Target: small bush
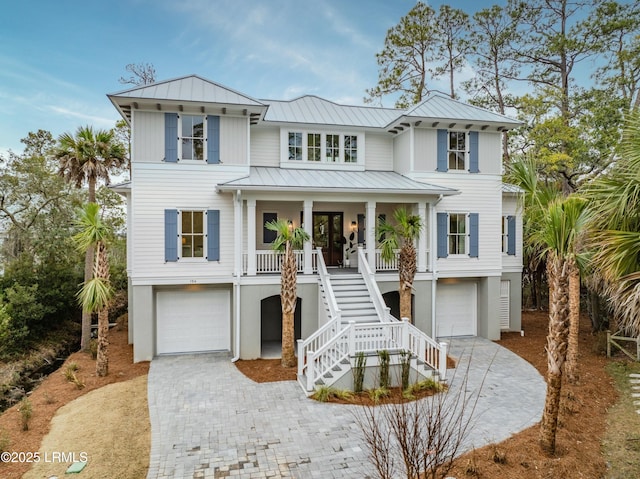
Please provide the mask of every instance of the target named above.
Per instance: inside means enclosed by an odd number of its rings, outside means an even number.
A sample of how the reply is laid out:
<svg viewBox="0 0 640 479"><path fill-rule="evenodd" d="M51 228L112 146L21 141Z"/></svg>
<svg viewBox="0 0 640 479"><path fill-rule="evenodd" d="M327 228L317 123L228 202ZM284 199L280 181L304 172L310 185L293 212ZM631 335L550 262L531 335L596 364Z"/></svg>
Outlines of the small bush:
<svg viewBox="0 0 640 479"><path fill-rule="evenodd" d="M31 402L28 397L24 397L20 402L18 410L20 412L21 418L22 430L26 432L29 428L29 422L32 416L33 411Z"/></svg>
<svg viewBox="0 0 640 479"><path fill-rule="evenodd" d="M379 376L379 385L381 389L389 389L390 380L389 373L390 355L387 350L378 351L379 363L379 369L380 367Z"/></svg>
<svg viewBox="0 0 640 479"><path fill-rule="evenodd" d="M97 339L91 339L89 343L89 351L93 360L96 360L97 358L98 347L98 343Z"/></svg>
<svg viewBox="0 0 640 479"><path fill-rule="evenodd" d="M71 362L67 364L67 365L63 373L67 381L73 383L79 389L83 389L85 385L83 381L78 377L76 372L80 369L76 362Z"/></svg>
<svg viewBox="0 0 640 479"><path fill-rule="evenodd" d="M8 451L8 449L11 443L8 432L0 427L0 453Z"/></svg>
<svg viewBox="0 0 640 479"><path fill-rule="evenodd" d="M507 462L507 457L506 452L493 445L492 449L491 458L492 461L497 464L506 464Z"/></svg>
<svg viewBox="0 0 640 479"><path fill-rule="evenodd" d="M388 388L380 387L372 390L368 390L370 399L376 403L380 402L382 399L387 397L390 395L390 391Z"/></svg>
<svg viewBox="0 0 640 479"><path fill-rule="evenodd" d="M43 394L44 399L46 404L52 404L56 402L56 399L49 393L45 391Z"/></svg>
<svg viewBox="0 0 640 479"><path fill-rule="evenodd" d="M416 393L425 391L440 392L444 389L443 385L431 378L428 378L413 384L407 390L411 395Z"/></svg>
<svg viewBox="0 0 640 479"><path fill-rule="evenodd" d="M366 367L366 357L364 352L357 352L356 355L355 365L353 370L354 380L354 390L357 394L363 391L363 385Z"/></svg>
<svg viewBox="0 0 640 479"><path fill-rule="evenodd" d="M329 386L319 386L311 397L320 402L327 402L332 399L336 399L348 401L352 400L354 396L351 391L337 389Z"/></svg>
<svg viewBox="0 0 640 479"><path fill-rule="evenodd" d="M409 386L410 371L410 367L411 353L408 351L404 350L400 352L401 374L401 386L403 391L407 390Z"/></svg>

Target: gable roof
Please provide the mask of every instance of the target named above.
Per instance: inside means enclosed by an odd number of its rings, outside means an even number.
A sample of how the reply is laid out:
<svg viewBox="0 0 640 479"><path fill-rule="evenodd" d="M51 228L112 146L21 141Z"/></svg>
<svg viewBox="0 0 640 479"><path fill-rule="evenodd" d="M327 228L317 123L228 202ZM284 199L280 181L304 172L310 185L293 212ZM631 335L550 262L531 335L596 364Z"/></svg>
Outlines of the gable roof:
<svg viewBox="0 0 640 479"><path fill-rule="evenodd" d="M288 123L294 123L351 126L364 127L383 128L397 117L399 113L398 109L341 105L313 95L306 95L290 101L266 100L260 100L269 106L264 118L265 121Z"/></svg>
<svg viewBox="0 0 640 479"><path fill-rule="evenodd" d="M316 170L272 167L250 167L249 176L216 185L219 191L251 190L257 191L319 192L336 193L340 192L351 193L380 193L410 195L442 195L446 196L459 194L457 190L416 181L392 171L353 171L331 170Z"/></svg>

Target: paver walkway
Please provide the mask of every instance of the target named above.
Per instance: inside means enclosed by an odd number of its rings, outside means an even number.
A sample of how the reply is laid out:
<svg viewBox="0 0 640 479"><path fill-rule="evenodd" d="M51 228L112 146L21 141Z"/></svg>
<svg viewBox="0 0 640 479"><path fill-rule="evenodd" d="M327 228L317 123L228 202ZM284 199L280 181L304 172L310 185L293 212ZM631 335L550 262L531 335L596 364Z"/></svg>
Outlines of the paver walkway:
<svg viewBox="0 0 640 479"><path fill-rule="evenodd" d="M222 477L245 478L367 478L371 473L356 416L359 407L319 403L307 398L295 381L258 384L245 377L230 361L228 355L201 354L163 357L153 359L149 373L148 390L152 437L149 479L164 478L215 478ZM454 339L451 344L451 355L460 359L455 376L450 378L450 394L459 394L465 370L470 367L466 391L477 391L480 383L484 380L474 417L476 425L467 437L466 447L480 447L488 443L500 441L540 420L545 396L545 381L531 365L514 354L490 341L475 339Z"/></svg>

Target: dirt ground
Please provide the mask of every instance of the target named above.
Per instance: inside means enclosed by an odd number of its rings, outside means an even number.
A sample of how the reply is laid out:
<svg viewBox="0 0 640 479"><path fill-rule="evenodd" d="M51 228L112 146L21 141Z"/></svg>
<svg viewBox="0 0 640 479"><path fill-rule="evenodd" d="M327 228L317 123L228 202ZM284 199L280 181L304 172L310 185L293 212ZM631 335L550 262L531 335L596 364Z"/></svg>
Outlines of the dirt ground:
<svg viewBox="0 0 640 479"><path fill-rule="evenodd" d="M597 338L591 334L588 318L584 316L581 320L580 343L580 379L577 385L564 384L557 440L557 454L552 457L545 456L538 447L539 426L534 426L500 443L476 450L458 459L455 468L449 475L459 478L508 479L530 478L535 479L598 479L604 477L606 467L601 448L601 444L606 426L606 411L618 398L612 378L605 371L606 357L596 348ZM544 348L547 334L548 314L544 312L525 312L523 316L524 338L518 333L505 333L499 343L530 362L542 375L546 375L546 356ZM296 369L287 370L280 368L280 360L259 360L255 361L240 361L236 364L243 373L257 382L263 382L295 379Z"/></svg>
<svg viewBox="0 0 640 479"><path fill-rule="evenodd" d="M48 376L29 396L32 406L33 412L28 431L22 431L21 416L17 405L6 410L0 417L0 434L5 430L10 442L6 450L12 452L39 452L43 438L49 431L51 419L58 409L78 397L108 384L125 381L148 373L149 362L133 364L132 347L127 344L127 331L110 330L109 365L109 374L105 377L97 377L95 373L95 362L88 353L74 352L65 363L75 362L78 366L77 376L85 385L84 389L79 389L64 377L65 366ZM0 463L0 477L4 479L19 479L32 465L28 463Z"/></svg>

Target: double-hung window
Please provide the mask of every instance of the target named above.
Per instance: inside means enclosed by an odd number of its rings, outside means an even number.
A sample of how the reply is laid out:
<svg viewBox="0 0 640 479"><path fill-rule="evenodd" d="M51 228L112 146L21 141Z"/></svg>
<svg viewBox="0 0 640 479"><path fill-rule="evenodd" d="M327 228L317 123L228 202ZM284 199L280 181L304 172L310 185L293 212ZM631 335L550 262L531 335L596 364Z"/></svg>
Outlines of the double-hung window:
<svg viewBox="0 0 640 479"><path fill-rule="evenodd" d="M457 131L449 131L448 152L448 170L466 170L467 145L467 135L465 132Z"/></svg>
<svg viewBox="0 0 640 479"><path fill-rule="evenodd" d="M181 211L181 225L180 238L182 258L200 258L204 257L205 245L204 211Z"/></svg>
<svg viewBox="0 0 640 479"><path fill-rule="evenodd" d="M210 261L220 261L220 210L189 210L167 209L164 213L164 230L165 262L176 262L183 259L196 259L201 258Z"/></svg>
<svg viewBox="0 0 640 479"><path fill-rule="evenodd" d="M474 258L479 257L479 213L438 212L436 220L437 236L437 258L446 258L450 256L458 257L463 256Z"/></svg>
<svg viewBox="0 0 640 479"><path fill-rule="evenodd" d="M467 254L468 249L467 244L467 215L465 214L454 213L449 215L448 246L448 253L451 255L462 255Z"/></svg>
<svg viewBox="0 0 640 479"><path fill-rule="evenodd" d="M344 159L345 163L357 163L357 136L353 135L344 135Z"/></svg>
<svg viewBox="0 0 640 479"><path fill-rule="evenodd" d="M437 132L437 166L436 171L442 172L455 171L459 172L466 171L470 173L480 173L479 165L480 157L479 151L480 139L480 133L477 131L459 131L440 129Z"/></svg>
<svg viewBox="0 0 640 479"><path fill-rule="evenodd" d="M317 133L309 133L307 136L307 160L317 162L321 161L321 135Z"/></svg>
<svg viewBox="0 0 640 479"><path fill-rule="evenodd" d="M165 154L164 161L174 163L184 160L189 161L205 161L209 164L220 164L220 117L213 115L197 115L181 113L174 113L166 112L165 117Z"/></svg>
<svg viewBox="0 0 640 479"><path fill-rule="evenodd" d="M358 135L334 133L330 132L326 133L310 131L283 131L283 144L285 145L284 158L289 161L321 163L332 163L357 164L359 160L359 153L358 148L362 141L358 142Z"/></svg>
<svg viewBox="0 0 640 479"><path fill-rule="evenodd" d="M298 132L289 132L288 139L288 148L289 160L301 161L303 157L302 133Z"/></svg>
<svg viewBox="0 0 640 479"><path fill-rule="evenodd" d="M180 136L181 150L181 154L180 158L186 160L204 160L205 146L205 117L200 115L180 115L181 125L181 132Z"/></svg>
<svg viewBox="0 0 640 479"><path fill-rule="evenodd" d="M339 135L335 134L326 134L326 161L331 162L336 162L340 161L340 146Z"/></svg>

